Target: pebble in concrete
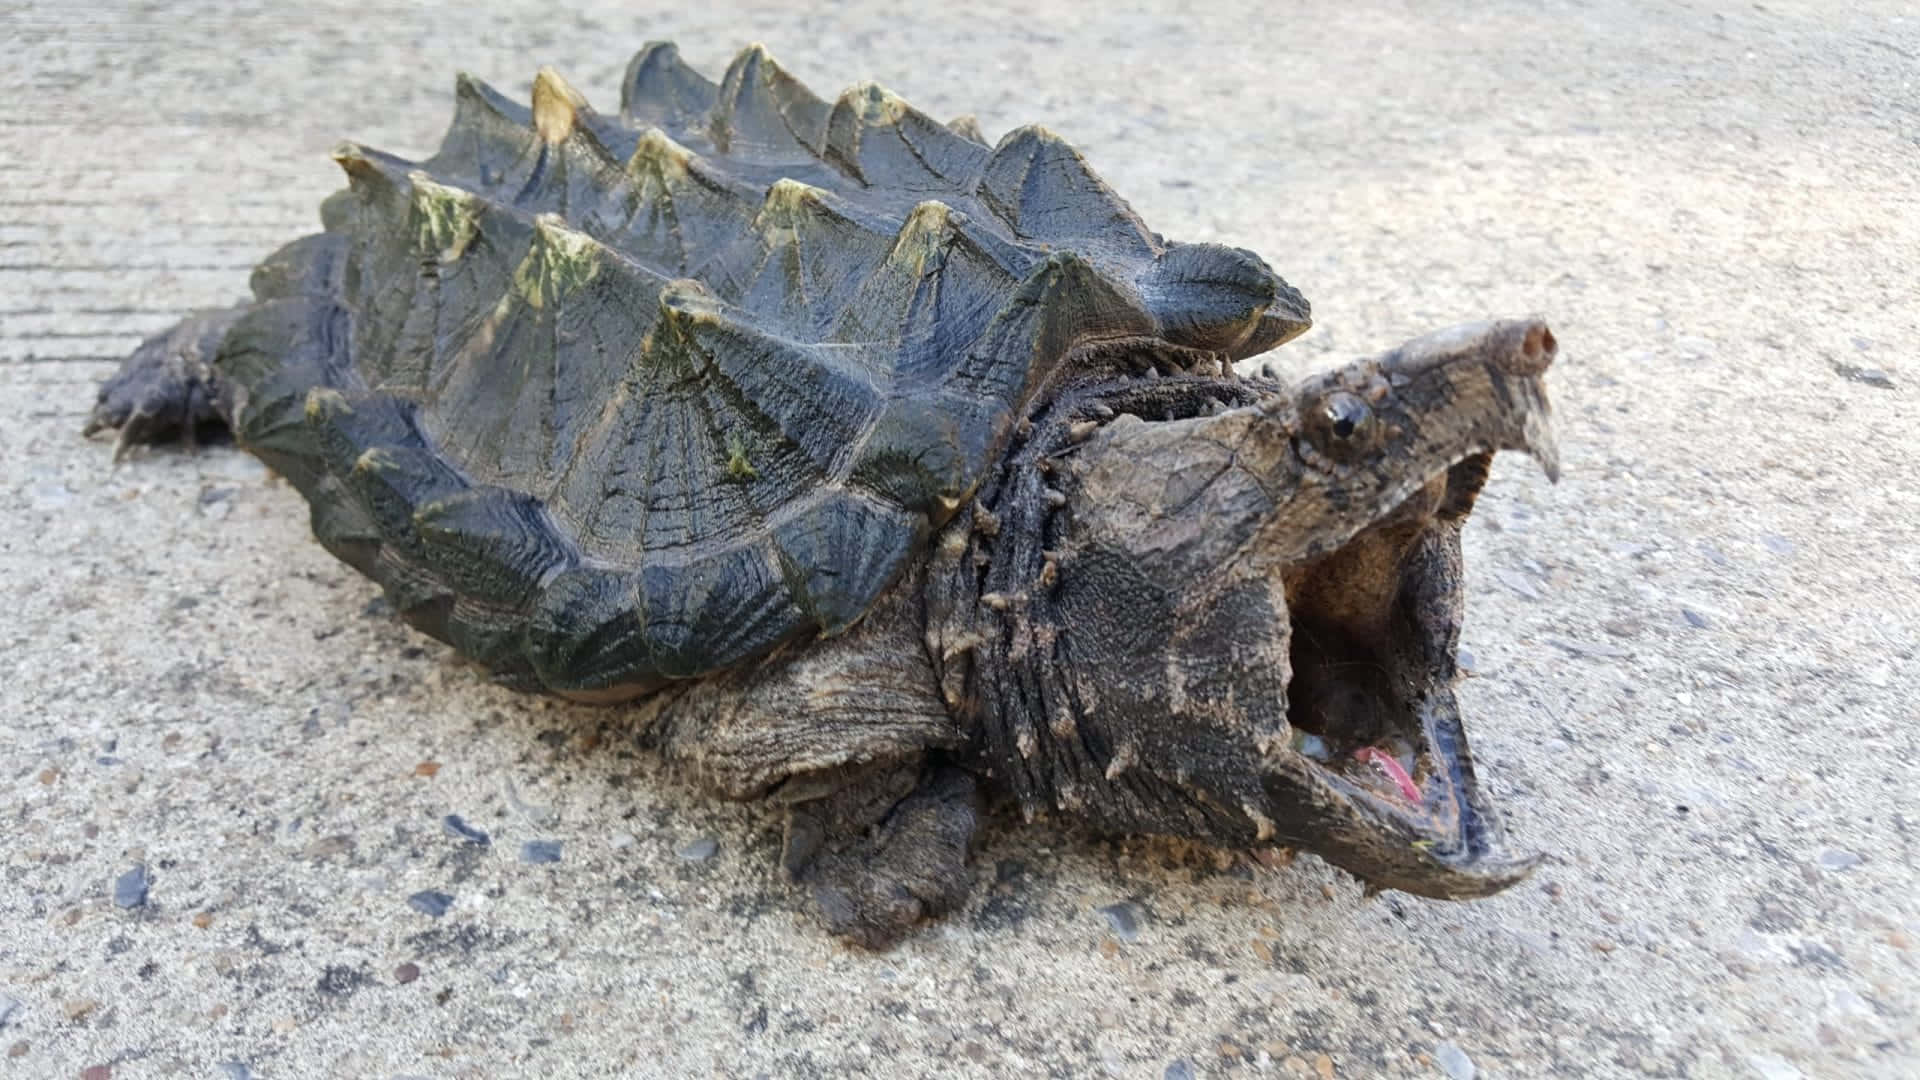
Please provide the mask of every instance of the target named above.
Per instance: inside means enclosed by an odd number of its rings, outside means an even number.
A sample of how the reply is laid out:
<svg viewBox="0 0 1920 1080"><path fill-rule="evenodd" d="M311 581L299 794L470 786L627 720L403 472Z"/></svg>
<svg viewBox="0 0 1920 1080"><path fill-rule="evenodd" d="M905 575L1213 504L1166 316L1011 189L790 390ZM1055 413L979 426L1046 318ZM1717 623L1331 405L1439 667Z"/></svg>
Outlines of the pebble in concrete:
<svg viewBox="0 0 1920 1080"><path fill-rule="evenodd" d="M145 905L149 896L150 879L147 867L144 863L138 863L115 880L113 888L113 901L117 907L129 909L137 908Z"/></svg>

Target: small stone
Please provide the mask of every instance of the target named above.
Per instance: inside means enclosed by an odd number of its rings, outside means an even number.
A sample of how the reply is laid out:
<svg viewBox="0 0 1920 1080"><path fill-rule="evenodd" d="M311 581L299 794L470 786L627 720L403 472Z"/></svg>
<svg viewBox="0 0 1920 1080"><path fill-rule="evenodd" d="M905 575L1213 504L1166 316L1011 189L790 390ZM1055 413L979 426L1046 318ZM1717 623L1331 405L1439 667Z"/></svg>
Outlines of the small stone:
<svg viewBox="0 0 1920 1080"><path fill-rule="evenodd" d="M406 962L397 966L394 971L393 976L396 983L404 985L413 982L419 977L420 971L419 967L411 962Z"/></svg>
<svg viewBox="0 0 1920 1080"><path fill-rule="evenodd" d="M712 858L717 854L719 847L718 841L711 837L703 837L694 840L679 849L678 854L679 858L691 862L701 862Z"/></svg>
<svg viewBox="0 0 1920 1080"><path fill-rule="evenodd" d="M449 909L454 899L450 894L433 890L423 890L408 897L407 902L409 907L423 914L436 918L442 917Z"/></svg>
<svg viewBox="0 0 1920 1080"><path fill-rule="evenodd" d="M1681 611L1682 616L1686 623L1695 628L1702 629L1710 629L1712 624L1708 617L1692 609L1683 607Z"/></svg>
<svg viewBox="0 0 1920 1080"><path fill-rule="evenodd" d="M1816 858L1818 865L1825 870L1840 872L1849 870L1863 863L1863 857L1854 852L1843 849L1829 848L1820 852Z"/></svg>
<svg viewBox="0 0 1920 1080"><path fill-rule="evenodd" d="M116 879L113 888L113 901L116 906L127 909L137 908L145 905L148 899L150 884L147 867L144 863L138 863Z"/></svg>
<svg viewBox="0 0 1920 1080"><path fill-rule="evenodd" d="M562 842L534 840L523 843L520 854L522 861L536 864L560 862L562 855Z"/></svg>
<svg viewBox="0 0 1920 1080"><path fill-rule="evenodd" d="M11 1059L16 1059L24 1056L30 1051L30 1044L25 1040L19 1040L10 1046L7 1053L7 1057Z"/></svg>
<svg viewBox="0 0 1920 1080"><path fill-rule="evenodd" d="M1477 670L1475 654L1465 648L1456 650L1456 661L1459 668L1469 672Z"/></svg>
<svg viewBox="0 0 1920 1080"><path fill-rule="evenodd" d="M237 1061L221 1062L218 1067L222 1070L225 1075L226 1080L252 1080L253 1075L249 1066Z"/></svg>
<svg viewBox="0 0 1920 1080"><path fill-rule="evenodd" d="M37 777L39 783L44 786L50 786L56 782L60 775L60 771L52 767L48 767L40 771Z"/></svg>
<svg viewBox="0 0 1920 1080"><path fill-rule="evenodd" d="M1334 1062L1328 1054L1323 1052L1316 1055L1314 1062L1314 1067L1317 1074L1322 1080L1333 1080L1335 1073Z"/></svg>
<svg viewBox="0 0 1920 1080"><path fill-rule="evenodd" d="M1124 942L1131 943L1138 939L1141 923L1140 910L1134 903L1122 902L1098 908L1099 912L1105 917L1114 936Z"/></svg>
<svg viewBox="0 0 1920 1080"><path fill-rule="evenodd" d="M491 839L488 833L469 824L457 814L448 814L443 819L443 828L448 834L478 846L490 846Z"/></svg>
<svg viewBox="0 0 1920 1080"><path fill-rule="evenodd" d="M80 1074L81 1080L111 1080L112 1070L111 1065L97 1065L84 1068Z"/></svg>
<svg viewBox="0 0 1920 1080"><path fill-rule="evenodd" d="M632 847L638 840L632 833L622 832L613 835L609 840L609 846L615 850L622 850Z"/></svg>
<svg viewBox="0 0 1920 1080"><path fill-rule="evenodd" d="M78 1022L84 1019L98 1009L100 1004L96 999L77 999L64 1003L64 1013L69 1022Z"/></svg>
<svg viewBox="0 0 1920 1080"><path fill-rule="evenodd" d="M1463 1049L1451 1041L1444 1041L1436 1045L1433 1054L1435 1063L1450 1080L1473 1080L1477 1072L1475 1064Z"/></svg>
<svg viewBox="0 0 1920 1080"><path fill-rule="evenodd" d="M1168 1064L1163 1072L1163 1080L1197 1080L1197 1072L1195 1066L1190 1060L1184 1058L1175 1060Z"/></svg>
<svg viewBox="0 0 1920 1080"><path fill-rule="evenodd" d="M1831 365L1834 371L1846 379L1881 389L1894 389L1894 383L1889 373L1884 368L1864 367L1837 361L1832 361Z"/></svg>
<svg viewBox="0 0 1920 1080"><path fill-rule="evenodd" d="M413 770L413 774L418 777L431 778L435 776L441 768L441 763L429 760L418 763Z"/></svg>
<svg viewBox="0 0 1920 1080"><path fill-rule="evenodd" d="M211 913L203 911L195 914L191 921L193 926L198 929L207 929L213 921Z"/></svg>

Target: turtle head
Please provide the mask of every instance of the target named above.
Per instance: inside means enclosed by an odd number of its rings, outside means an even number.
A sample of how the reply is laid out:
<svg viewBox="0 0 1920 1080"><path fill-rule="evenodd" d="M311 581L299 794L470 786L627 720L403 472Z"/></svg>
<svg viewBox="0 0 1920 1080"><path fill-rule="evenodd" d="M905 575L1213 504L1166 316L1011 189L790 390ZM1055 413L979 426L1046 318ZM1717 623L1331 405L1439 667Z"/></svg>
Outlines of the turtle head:
<svg viewBox="0 0 1920 1080"><path fill-rule="evenodd" d="M1036 668L1031 681L1043 718L1011 769L1037 797L1122 830L1183 834L1222 843L1284 843L1312 851L1377 886L1454 899L1491 894L1524 877L1536 860L1506 851L1496 814L1481 788L1454 689L1463 605L1461 530L1498 450L1527 451L1555 478L1559 469L1542 377L1555 355L1554 335L1538 320L1460 326L1265 394L1251 405L1172 420L1120 415L1059 457L1052 471L1065 497L1059 531L1051 674Z"/></svg>

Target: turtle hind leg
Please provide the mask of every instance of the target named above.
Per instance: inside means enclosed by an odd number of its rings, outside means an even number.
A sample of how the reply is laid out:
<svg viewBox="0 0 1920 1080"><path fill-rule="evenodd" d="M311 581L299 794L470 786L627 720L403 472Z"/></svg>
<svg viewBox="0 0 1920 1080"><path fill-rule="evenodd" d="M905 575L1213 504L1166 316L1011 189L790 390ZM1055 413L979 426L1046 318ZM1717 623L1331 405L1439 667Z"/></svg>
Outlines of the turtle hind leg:
<svg viewBox="0 0 1920 1080"><path fill-rule="evenodd" d="M202 427L227 424L229 407L212 363L227 332L253 305L242 304L229 308L195 312L170 329L145 340L102 385L84 432L87 436L108 428L119 431L114 456L119 461L131 447L178 438L193 446Z"/></svg>
<svg viewBox="0 0 1920 1080"><path fill-rule="evenodd" d="M914 774L882 769L819 800L794 806L789 819L785 860L788 870L812 891L819 917L830 931L868 949L888 949L924 919L937 917L962 907L972 887L968 861L979 825L981 811L974 778L958 769L934 765Z"/></svg>

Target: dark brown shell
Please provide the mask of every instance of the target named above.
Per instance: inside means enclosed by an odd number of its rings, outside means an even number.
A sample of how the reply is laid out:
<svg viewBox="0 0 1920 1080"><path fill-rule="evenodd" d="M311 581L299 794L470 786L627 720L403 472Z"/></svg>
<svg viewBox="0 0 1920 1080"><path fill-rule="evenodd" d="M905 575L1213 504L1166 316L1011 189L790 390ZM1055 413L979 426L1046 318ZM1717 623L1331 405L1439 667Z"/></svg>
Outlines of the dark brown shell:
<svg viewBox="0 0 1920 1080"><path fill-rule="evenodd" d="M866 83L826 103L754 47L740 54L717 86L681 63L672 45L653 44L629 65L619 116L597 114L554 73L541 72L527 109L463 75L454 120L437 155L419 164L349 144L336 152L351 184L325 206L326 232L289 245L256 273L257 308L230 334L219 365L235 381L237 433L309 496L317 535L340 556L376 578L413 622L520 681L582 696L618 696L735 664L805 632L839 632L859 618L972 492L1018 420L1068 372L1099 367L1217 365L1265 350L1306 328L1306 303L1254 255L1213 245L1172 245L1149 230L1066 143L1040 127L1015 130L993 148Z"/></svg>

